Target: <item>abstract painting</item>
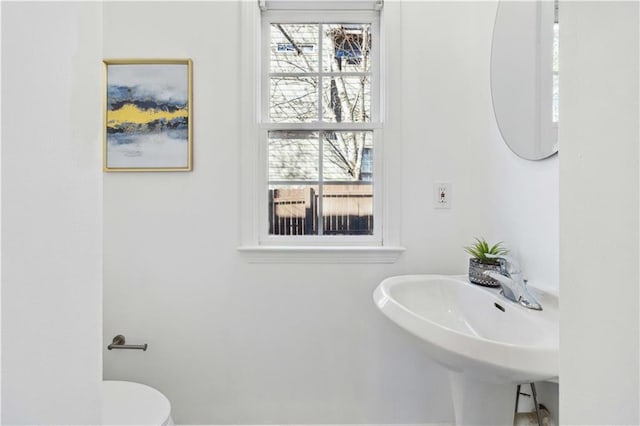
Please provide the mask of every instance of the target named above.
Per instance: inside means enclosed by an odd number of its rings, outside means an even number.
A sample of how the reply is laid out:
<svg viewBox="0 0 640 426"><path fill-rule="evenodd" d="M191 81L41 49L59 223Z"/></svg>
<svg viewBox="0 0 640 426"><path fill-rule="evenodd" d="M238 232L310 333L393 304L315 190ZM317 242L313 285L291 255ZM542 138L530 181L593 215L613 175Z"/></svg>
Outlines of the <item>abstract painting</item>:
<svg viewBox="0 0 640 426"><path fill-rule="evenodd" d="M179 60L167 59L154 60L148 59L137 60L105 60L105 90L106 94L104 118L104 171L190 171L192 167L192 122L191 118L192 100L192 63L190 59Z"/></svg>

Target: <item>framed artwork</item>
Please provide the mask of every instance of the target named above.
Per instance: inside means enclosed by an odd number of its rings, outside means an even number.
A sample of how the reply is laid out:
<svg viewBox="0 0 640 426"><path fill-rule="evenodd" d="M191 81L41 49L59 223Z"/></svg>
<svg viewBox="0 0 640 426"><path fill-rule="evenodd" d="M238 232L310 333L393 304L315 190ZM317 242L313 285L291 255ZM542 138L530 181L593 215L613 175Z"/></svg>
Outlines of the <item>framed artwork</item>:
<svg viewBox="0 0 640 426"><path fill-rule="evenodd" d="M192 171L192 61L188 59L109 59L103 61L105 70L104 113L103 170L111 172L178 171Z"/></svg>

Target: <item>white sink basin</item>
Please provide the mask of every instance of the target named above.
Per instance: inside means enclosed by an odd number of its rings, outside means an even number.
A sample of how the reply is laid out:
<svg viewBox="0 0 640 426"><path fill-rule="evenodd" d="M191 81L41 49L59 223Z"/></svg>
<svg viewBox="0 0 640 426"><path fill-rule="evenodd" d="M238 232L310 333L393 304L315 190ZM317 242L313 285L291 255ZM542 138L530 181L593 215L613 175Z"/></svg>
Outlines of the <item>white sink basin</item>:
<svg viewBox="0 0 640 426"><path fill-rule="evenodd" d="M407 275L385 279L375 290L374 299L381 312L403 329L414 335L431 358L450 370L451 383L458 424L474 423L479 424L501 424L509 421L509 412L502 418L478 418L484 415L480 410L487 412L487 399L502 401L495 407L510 407L512 420L516 384L557 379L559 366L558 356L559 346L558 297L530 287L531 292L543 306L542 312L528 309L501 296L498 289L491 289L470 284L465 276ZM469 404L478 406L470 409Z"/></svg>
<svg viewBox="0 0 640 426"><path fill-rule="evenodd" d="M489 289L471 284L463 277L432 275L408 275L386 278L374 291L374 300L381 311L395 323L426 343L425 347L433 359L451 369L497 383L522 383L556 378L558 374L559 329L558 324L558 298L549 294L531 290L543 306L542 312L527 309L502 297L497 290Z"/></svg>

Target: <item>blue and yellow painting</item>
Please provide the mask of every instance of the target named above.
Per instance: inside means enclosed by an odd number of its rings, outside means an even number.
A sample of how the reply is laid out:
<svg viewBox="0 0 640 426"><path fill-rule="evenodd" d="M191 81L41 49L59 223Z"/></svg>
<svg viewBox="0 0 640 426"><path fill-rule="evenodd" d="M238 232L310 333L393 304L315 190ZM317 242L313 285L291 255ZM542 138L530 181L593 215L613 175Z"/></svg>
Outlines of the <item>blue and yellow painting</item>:
<svg viewBox="0 0 640 426"><path fill-rule="evenodd" d="M106 168L110 170L125 169L186 169L190 168L189 129L189 63L151 63L135 64L107 63L106 146Z"/></svg>

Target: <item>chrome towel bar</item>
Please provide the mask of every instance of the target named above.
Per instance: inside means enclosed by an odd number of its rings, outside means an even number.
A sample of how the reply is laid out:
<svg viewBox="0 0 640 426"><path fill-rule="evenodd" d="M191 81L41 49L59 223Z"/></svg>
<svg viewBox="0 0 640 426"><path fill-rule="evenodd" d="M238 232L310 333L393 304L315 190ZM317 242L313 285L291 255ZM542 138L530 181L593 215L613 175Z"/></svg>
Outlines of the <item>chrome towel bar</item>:
<svg viewBox="0 0 640 426"><path fill-rule="evenodd" d="M148 346L146 343L142 345L129 345L125 344L126 342L125 336L121 335L116 335L113 339L111 344L107 346L108 350L117 349L134 349L146 351Z"/></svg>

